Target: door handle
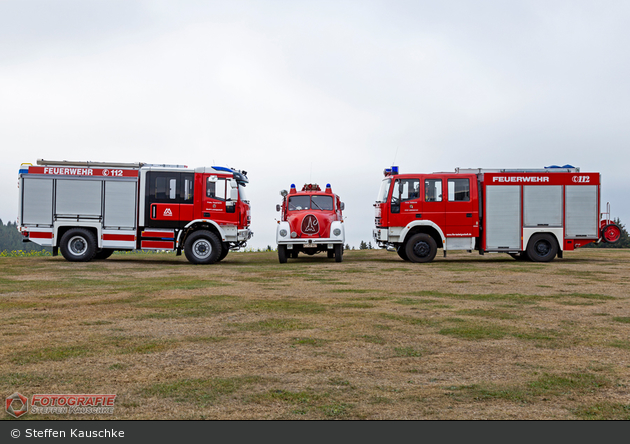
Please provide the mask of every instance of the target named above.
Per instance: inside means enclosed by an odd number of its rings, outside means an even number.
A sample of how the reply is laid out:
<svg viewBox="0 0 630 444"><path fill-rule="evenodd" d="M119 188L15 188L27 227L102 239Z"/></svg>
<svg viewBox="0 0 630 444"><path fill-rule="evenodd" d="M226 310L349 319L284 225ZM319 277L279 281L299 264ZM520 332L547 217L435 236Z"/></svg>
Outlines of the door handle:
<svg viewBox="0 0 630 444"><path fill-rule="evenodd" d="M152 206L152 218L155 219L156 217L156 206L154 203Z"/></svg>
<svg viewBox="0 0 630 444"><path fill-rule="evenodd" d="M417 213L415 216L417 218L422 218L422 214Z"/></svg>
<svg viewBox="0 0 630 444"><path fill-rule="evenodd" d="M466 216L467 218L471 218L472 217L472 213L467 213Z"/></svg>

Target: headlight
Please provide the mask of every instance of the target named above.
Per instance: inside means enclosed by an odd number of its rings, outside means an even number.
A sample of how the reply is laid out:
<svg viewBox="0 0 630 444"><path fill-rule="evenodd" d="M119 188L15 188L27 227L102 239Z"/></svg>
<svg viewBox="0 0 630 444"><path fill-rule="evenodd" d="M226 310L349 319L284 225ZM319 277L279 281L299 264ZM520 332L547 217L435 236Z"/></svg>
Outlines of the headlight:
<svg viewBox="0 0 630 444"><path fill-rule="evenodd" d="M333 231L333 235L335 236L339 236L341 234L341 230L339 228L335 228Z"/></svg>
<svg viewBox="0 0 630 444"><path fill-rule="evenodd" d="M295 232L291 232L291 236L292 238L296 238L297 237L297 233Z"/></svg>
<svg viewBox="0 0 630 444"><path fill-rule="evenodd" d="M287 231L286 229L282 229L279 231L279 235L282 237L286 237L287 235Z"/></svg>

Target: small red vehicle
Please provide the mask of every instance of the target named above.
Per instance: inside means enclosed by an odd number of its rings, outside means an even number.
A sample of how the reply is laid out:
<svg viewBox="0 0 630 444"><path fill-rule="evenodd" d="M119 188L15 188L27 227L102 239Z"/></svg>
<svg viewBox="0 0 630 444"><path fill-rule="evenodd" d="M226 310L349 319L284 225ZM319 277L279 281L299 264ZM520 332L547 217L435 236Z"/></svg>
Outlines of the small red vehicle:
<svg viewBox="0 0 630 444"><path fill-rule="evenodd" d="M286 263L288 257L297 258L300 252L310 255L326 251L328 258L335 258L336 263L342 261L345 238L345 232L342 213L344 209L344 203L340 201L339 196L333 193L329 183L323 192L318 184L305 184L299 193L293 183L288 191L282 190L283 203L276 206L276 210L281 212L281 218L278 222L276 237L279 262Z"/></svg>

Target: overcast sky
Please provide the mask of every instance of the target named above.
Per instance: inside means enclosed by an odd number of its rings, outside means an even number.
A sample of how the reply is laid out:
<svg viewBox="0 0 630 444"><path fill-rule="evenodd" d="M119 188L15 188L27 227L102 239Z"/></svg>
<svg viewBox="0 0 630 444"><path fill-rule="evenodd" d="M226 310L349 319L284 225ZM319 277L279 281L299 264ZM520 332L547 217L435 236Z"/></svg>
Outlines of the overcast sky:
<svg viewBox="0 0 630 444"><path fill-rule="evenodd" d="M349 245L371 240L375 200L385 166L399 165L401 172L452 171L456 168L533 168L569 164L602 174L602 201L611 203L613 215L629 225L630 91L630 2L626 1L299 1L268 1L0 0L0 145L2 152L0 183L0 217L4 222L17 220L17 176L20 163L39 159L184 164L191 167L219 165L247 170L250 183L247 188L252 207L253 248L275 247L275 207L290 184L329 183L346 205L346 234Z"/></svg>

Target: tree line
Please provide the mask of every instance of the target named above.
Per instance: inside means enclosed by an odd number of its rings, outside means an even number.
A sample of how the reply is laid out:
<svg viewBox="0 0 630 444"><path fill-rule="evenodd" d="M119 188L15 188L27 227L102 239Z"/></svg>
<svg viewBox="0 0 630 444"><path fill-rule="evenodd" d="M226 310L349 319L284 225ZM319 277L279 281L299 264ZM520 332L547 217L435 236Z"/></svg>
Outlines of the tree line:
<svg viewBox="0 0 630 444"><path fill-rule="evenodd" d="M22 242L23 237L17 229L17 222L9 222L5 225L0 218L0 251L16 251L20 250L25 251L40 251L48 249L31 242ZM630 238L626 229L625 224L621 223L620 219L616 218L614 221L621 229L621 237L620 241L614 244L602 243L597 244L593 243L587 245L588 248L630 248ZM371 242L360 241L359 250L369 249L373 249ZM355 248L347 244L344 249L350 250ZM272 251L271 246L267 246L267 251Z"/></svg>
<svg viewBox="0 0 630 444"><path fill-rule="evenodd" d="M0 218L0 251L41 251L46 250L46 248L32 242L22 242L23 236L17 229L17 222L9 222L5 225Z"/></svg>

